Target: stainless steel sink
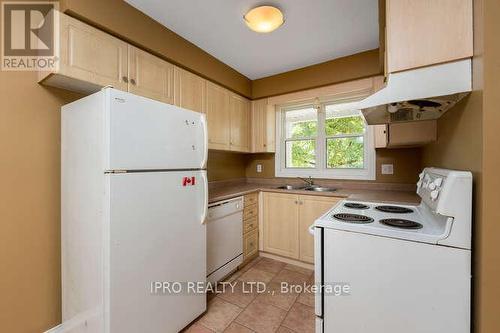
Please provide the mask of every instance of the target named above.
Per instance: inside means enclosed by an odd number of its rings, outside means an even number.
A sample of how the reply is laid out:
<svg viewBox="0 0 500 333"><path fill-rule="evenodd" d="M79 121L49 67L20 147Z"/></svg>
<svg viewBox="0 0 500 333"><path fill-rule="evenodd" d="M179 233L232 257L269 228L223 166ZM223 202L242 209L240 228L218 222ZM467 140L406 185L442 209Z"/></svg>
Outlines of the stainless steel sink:
<svg viewBox="0 0 500 333"><path fill-rule="evenodd" d="M288 185L285 185L277 187L277 189L290 190L301 190L319 192L333 192L337 190L336 188L325 187L317 186L319 185L307 186L302 186Z"/></svg>
<svg viewBox="0 0 500 333"><path fill-rule="evenodd" d="M292 190L303 190L307 188L304 186L285 185L277 187L277 189Z"/></svg>
<svg viewBox="0 0 500 333"><path fill-rule="evenodd" d="M324 187L308 187L303 190L309 191L320 192L333 192L337 190L336 188Z"/></svg>

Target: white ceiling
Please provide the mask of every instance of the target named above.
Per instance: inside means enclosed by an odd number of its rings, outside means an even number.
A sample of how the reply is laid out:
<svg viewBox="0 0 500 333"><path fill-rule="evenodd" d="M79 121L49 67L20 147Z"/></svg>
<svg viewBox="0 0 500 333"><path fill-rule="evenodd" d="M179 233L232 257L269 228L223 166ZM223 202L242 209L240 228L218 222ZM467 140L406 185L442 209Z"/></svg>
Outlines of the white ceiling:
<svg viewBox="0 0 500 333"><path fill-rule="evenodd" d="M263 3L255 0L125 0L130 4L207 52L251 79L256 79L376 48L379 42L378 17L378 0L287 0L271 1ZM282 9L286 20L283 26L269 34L259 34L247 29L242 17L250 9L261 4L272 4Z"/></svg>

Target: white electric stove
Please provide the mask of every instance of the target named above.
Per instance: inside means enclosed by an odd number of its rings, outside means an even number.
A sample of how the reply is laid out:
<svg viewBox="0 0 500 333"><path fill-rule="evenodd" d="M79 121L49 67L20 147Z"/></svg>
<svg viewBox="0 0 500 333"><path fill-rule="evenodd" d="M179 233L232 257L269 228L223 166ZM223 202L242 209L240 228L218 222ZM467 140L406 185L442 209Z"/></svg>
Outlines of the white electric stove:
<svg viewBox="0 0 500 333"><path fill-rule="evenodd" d="M340 295L324 292L316 293L317 332L382 333L452 332L457 333L470 332L471 241L472 174L468 172L431 168L427 168L421 173L417 186L417 194L423 199L419 205L411 205L343 200L316 221L312 228L315 239L315 274L316 284L349 288L349 293Z"/></svg>

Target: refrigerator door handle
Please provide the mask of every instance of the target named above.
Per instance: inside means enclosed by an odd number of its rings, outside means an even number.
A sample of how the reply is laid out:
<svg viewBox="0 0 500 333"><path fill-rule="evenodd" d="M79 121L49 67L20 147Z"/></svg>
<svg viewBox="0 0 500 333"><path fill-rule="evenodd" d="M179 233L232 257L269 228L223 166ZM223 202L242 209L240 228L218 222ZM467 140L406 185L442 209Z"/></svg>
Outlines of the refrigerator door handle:
<svg viewBox="0 0 500 333"><path fill-rule="evenodd" d="M208 132L207 119L205 114L202 114L201 121L201 122L203 126L204 148L204 154L203 156L201 168L205 170L208 158Z"/></svg>
<svg viewBox="0 0 500 333"><path fill-rule="evenodd" d="M204 201L202 211L201 220L201 224L204 224L206 220L208 212L208 184L206 172L202 172L202 177L204 189Z"/></svg>

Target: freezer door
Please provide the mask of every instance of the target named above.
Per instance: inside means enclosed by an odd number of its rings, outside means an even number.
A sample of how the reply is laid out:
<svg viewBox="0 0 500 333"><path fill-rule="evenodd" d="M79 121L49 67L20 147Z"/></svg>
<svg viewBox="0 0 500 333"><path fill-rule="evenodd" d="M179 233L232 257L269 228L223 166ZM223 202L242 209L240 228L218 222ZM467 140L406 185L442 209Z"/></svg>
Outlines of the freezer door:
<svg viewBox="0 0 500 333"><path fill-rule="evenodd" d="M207 134L206 119L204 114L199 113L113 89L107 89L107 116L106 137L108 150L107 155L107 170L148 170L203 169L206 163L207 155Z"/></svg>
<svg viewBox="0 0 500 333"><path fill-rule="evenodd" d="M206 282L206 226L203 222L206 212L206 176L204 171L184 171L182 172L153 172L118 174L107 175L109 182L110 221L109 226L109 275L107 279L108 291L105 303L109 313L109 333L135 333L139 332L158 333L178 332L206 310L206 294L182 294L156 293L151 291L152 283L157 282L167 283Z"/></svg>

